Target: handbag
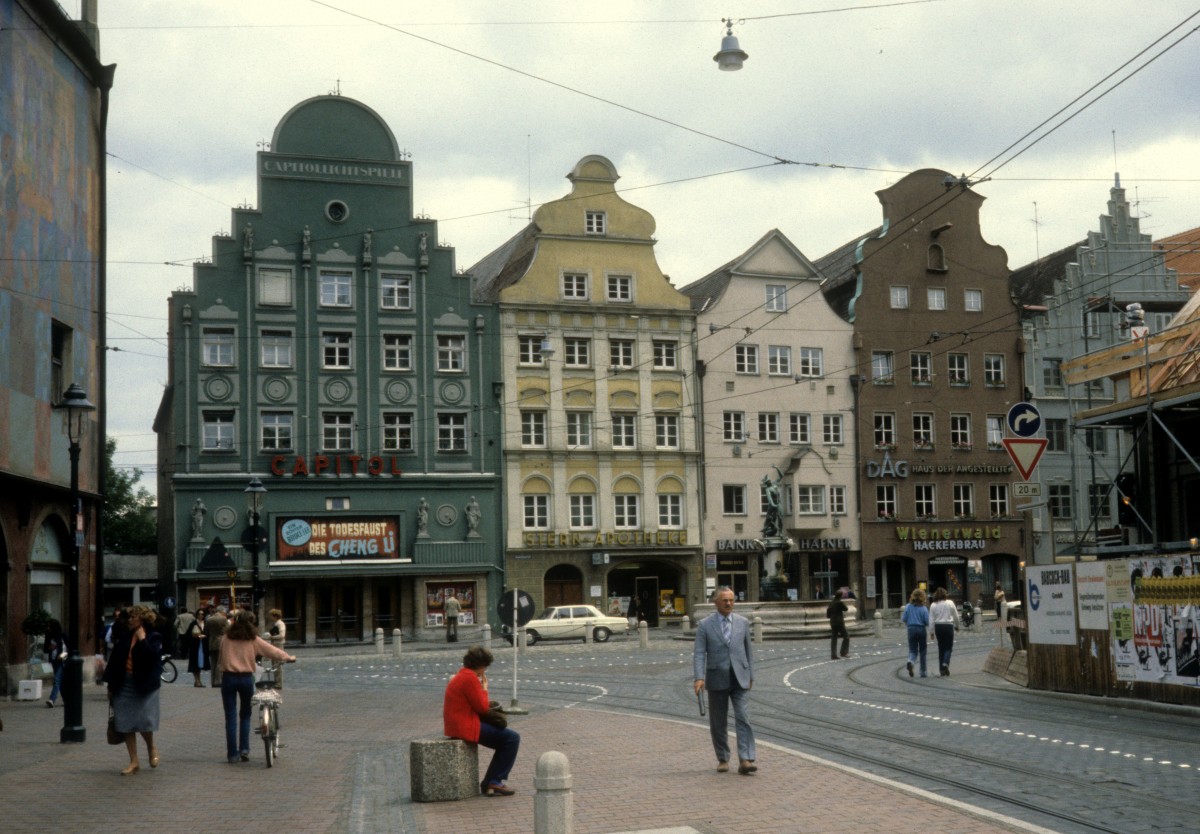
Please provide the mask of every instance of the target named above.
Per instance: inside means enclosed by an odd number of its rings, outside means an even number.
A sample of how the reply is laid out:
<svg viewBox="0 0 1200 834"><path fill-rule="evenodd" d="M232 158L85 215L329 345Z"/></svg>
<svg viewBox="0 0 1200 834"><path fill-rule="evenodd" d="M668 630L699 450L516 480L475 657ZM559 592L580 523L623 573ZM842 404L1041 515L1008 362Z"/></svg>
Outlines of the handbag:
<svg viewBox="0 0 1200 834"><path fill-rule="evenodd" d="M115 726L115 709L110 705L108 713L107 732L107 742L111 745L115 745L123 743L125 739L125 734L118 732Z"/></svg>
<svg viewBox="0 0 1200 834"><path fill-rule="evenodd" d="M498 729L506 729L508 725L507 718L501 710L498 702L491 701L487 712L481 715L481 720L486 723Z"/></svg>

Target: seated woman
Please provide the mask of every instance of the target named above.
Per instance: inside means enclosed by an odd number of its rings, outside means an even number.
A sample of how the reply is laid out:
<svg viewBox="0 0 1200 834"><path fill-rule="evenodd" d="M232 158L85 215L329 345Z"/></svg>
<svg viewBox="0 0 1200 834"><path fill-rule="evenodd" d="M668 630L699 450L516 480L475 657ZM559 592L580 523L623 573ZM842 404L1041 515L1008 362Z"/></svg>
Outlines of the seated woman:
<svg viewBox="0 0 1200 834"><path fill-rule="evenodd" d="M463 666L450 681L445 692L443 714L445 735L485 746L495 751L481 785L482 792L487 796L511 796L516 792L505 785L518 752L521 737L512 729L495 727L481 720L489 711L486 670L494 660L488 649L476 646L470 648L463 657Z"/></svg>

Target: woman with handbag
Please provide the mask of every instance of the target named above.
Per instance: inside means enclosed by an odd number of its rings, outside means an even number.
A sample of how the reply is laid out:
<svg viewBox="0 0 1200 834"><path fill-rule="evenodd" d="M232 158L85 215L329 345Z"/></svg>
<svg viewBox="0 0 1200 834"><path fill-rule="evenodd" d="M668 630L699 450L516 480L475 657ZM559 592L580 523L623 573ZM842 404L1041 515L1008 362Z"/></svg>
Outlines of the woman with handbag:
<svg viewBox="0 0 1200 834"><path fill-rule="evenodd" d="M52 709L62 688L64 662L67 657L67 650L62 627L58 620L54 619L49 621L43 645L43 649L52 668L53 674L53 685L46 706Z"/></svg>
<svg viewBox="0 0 1200 834"><path fill-rule="evenodd" d="M126 627L115 645L104 675L114 716L115 731L123 735L129 756L129 765L121 771L122 775L135 775L140 769L137 747L137 734L141 734L146 744L150 767L156 768L160 761L153 734L158 730L160 717L159 693L161 681L162 636L154 629L158 618L154 611L143 606L133 606L124 613Z"/></svg>
<svg viewBox="0 0 1200 834"><path fill-rule="evenodd" d="M519 750L520 735L506 726L506 720L488 700L486 670L493 661L492 653L483 647L473 646L463 655L463 666L448 684L444 698L443 714L445 735L485 746L495 751L481 785L482 794L490 797L514 795L515 791L505 785Z"/></svg>

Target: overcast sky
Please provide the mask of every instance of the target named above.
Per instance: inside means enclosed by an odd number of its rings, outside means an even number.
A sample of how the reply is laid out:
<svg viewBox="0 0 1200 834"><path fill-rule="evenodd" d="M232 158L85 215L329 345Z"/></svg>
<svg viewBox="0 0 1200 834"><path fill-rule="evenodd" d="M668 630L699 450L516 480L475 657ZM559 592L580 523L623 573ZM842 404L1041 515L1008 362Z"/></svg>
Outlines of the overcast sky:
<svg viewBox="0 0 1200 834"><path fill-rule="evenodd" d="M553 2L317 0L100 0L101 60L117 65L108 126L109 287L108 430L118 441L117 464L140 467L152 492L155 467L153 419L167 376L166 312L169 293L192 284L191 262L210 254L212 235L229 231L232 207L256 204L255 153L290 108L304 99L338 90L378 111L413 159L414 208L439 221L438 239L456 247L458 267L469 267L524 226L529 208L569 192L565 176L582 156L597 153L615 162L626 198L657 218L657 261L678 287L692 282L733 258L776 227L813 260L880 223L876 191L923 167L983 178L983 236L1006 249L1011 269L1082 239L1103 211L1117 170L1146 232L1158 238L1200 226L1200 33L1185 38L1200 22L1195 0L947 0L886 4L864 0L793 0L789 2ZM729 14L749 59L741 72L719 72L714 62ZM1023 141L1018 140L1095 85L1096 89ZM79 0L61 0L70 15L79 17ZM1049 136L1042 133L1083 108Z"/></svg>

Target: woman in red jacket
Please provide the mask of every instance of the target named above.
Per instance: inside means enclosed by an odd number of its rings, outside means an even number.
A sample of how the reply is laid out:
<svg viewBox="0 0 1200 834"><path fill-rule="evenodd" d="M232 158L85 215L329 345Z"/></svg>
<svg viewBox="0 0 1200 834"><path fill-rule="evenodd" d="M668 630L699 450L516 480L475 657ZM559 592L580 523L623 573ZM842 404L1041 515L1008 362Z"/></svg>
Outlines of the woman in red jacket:
<svg viewBox="0 0 1200 834"><path fill-rule="evenodd" d="M450 681L445 692L443 714L445 735L485 746L495 751L481 785L482 792L487 796L511 796L516 792L504 784L510 773L519 749L520 735L508 728L501 729L480 720L489 710L486 670L494 660L488 649L476 646L470 648L463 657L463 666Z"/></svg>

